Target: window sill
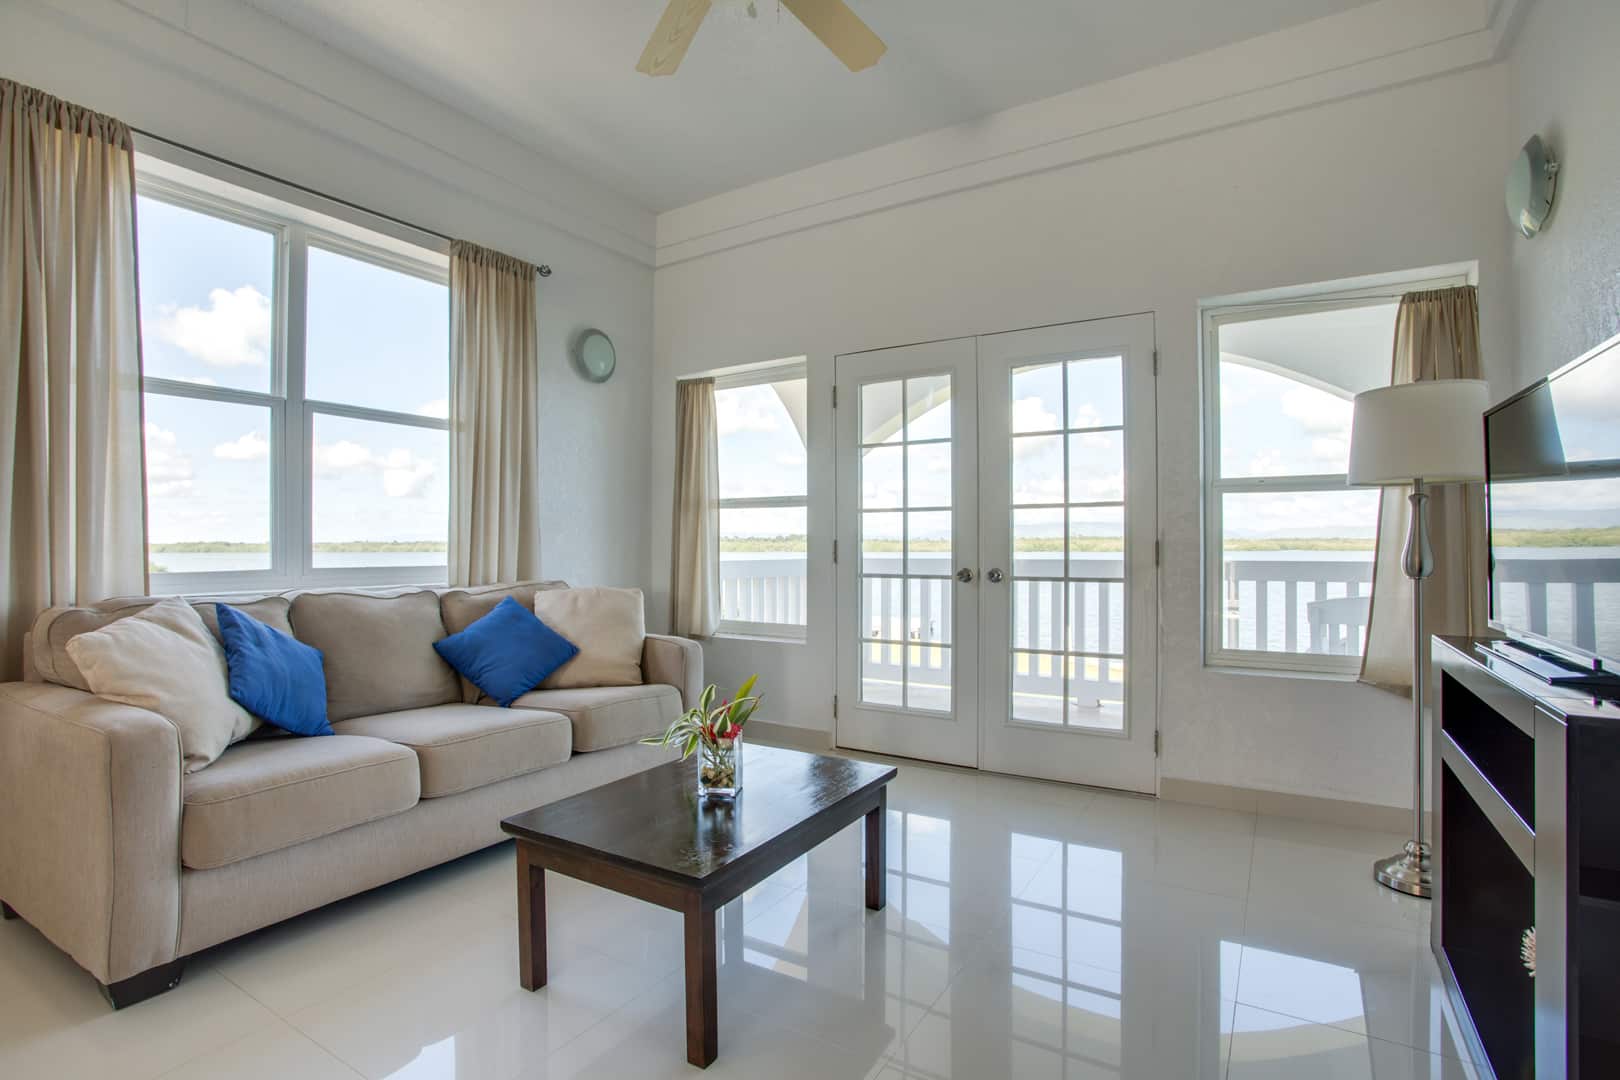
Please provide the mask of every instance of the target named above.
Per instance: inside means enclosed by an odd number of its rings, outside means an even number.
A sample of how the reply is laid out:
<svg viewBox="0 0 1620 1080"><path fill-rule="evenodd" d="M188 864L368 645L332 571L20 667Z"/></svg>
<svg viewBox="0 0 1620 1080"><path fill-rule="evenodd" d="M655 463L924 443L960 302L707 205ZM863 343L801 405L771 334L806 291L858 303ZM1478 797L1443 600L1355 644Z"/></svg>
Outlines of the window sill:
<svg viewBox="0 0 1620 1080"><path fill-rule="evenodd" d="M712 640L735 641L751 643L801 646L807 644L807 635L777 635L722 629L713 635Z"/></svg>
<svg viewBox="0 0 1620 1080"><path fill-rule="evenodd" d="M1220 674L1256 677L1347 683L1359 682L1359 673L1242 665L1205 660L1204 670Z"/></svg>

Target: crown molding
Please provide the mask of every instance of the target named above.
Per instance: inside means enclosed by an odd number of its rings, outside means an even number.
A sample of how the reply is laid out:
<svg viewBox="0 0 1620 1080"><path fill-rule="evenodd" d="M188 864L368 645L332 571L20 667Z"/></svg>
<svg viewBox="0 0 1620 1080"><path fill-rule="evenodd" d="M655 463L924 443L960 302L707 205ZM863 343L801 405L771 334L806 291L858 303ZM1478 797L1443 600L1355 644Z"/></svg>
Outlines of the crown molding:
<svg viewBox="0 0 1620 1080"><path fill-rule="evenodd" d="M1528 0L1380 0L1341 13L784 175L660 214L657 219L656 265L661 268L765 239L1038 172L1057 169L1493 62L1508 48Z"/></svg>
<svg viewBox="0 0 1620 1080"><path fill-rule="evenodd" d="M265 160L255 134L271 130L303 148L297 157L317 161L334 154L360 155L383 167L485 205L504 219L526 221L650 266L654 257L653 213L600 184L263 12L236 0L28 0L13 5L6 19L35 20L12 37L23 47L0 52L12 76L110 113L157 135L212 152L300 183L301 160ZM331 193L364 203L366 189ZM67 65L48 61L70 50L77 62ZM33 50L26 44L44 39L55 47ZM219 145L222 126L233 144ZM479 242L499 242L500 236L484 236Z"/></svg>

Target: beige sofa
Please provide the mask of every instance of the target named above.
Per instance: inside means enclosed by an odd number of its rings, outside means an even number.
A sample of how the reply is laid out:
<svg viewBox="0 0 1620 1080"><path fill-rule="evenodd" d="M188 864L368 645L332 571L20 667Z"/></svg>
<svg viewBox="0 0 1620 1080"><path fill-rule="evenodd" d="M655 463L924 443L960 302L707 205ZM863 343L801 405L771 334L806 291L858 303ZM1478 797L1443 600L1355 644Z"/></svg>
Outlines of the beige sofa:
<svg viewBox="0 0 1620 1080"><path fill-rule="evenodd" d="M186 957L223 941L501 841L501 818L669 761L666 751L639 744L696 701L702 683L701 650L685 639L648 635L642 659L643 686L532 691L508 709L489 704L438 657L431 643L472 623L508 594L529 606L536 588L564 587L559 581L469 589L305 592L229 600L250 614L323 650L333 737L294 738L267 727L200 771L183 774L177 728L158 714L93 696L64 647L70 638L146 607L150 598L108 601L90 608L53 608L40 616L25 643L27 682L0 684L0 893L7 917L23 917L98 979L115 1008L175 986ZM206 622L217 631L213 603L193 600Z"/></svg>

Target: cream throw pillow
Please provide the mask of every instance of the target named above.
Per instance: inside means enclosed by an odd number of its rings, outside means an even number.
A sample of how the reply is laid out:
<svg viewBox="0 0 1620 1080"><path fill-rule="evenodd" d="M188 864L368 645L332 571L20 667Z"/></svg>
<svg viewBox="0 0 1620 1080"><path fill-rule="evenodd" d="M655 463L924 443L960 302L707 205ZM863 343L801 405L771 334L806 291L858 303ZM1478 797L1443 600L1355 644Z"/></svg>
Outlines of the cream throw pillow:
<svg viewBox="0 0 1620 1080"><path fill-rule="evenodd" d="M246 737L261 723L228 696L228 668L224 651L193 607L183 599L171 598L93 631L77 635L65 645L95 695L161 714L178 728L185 772L195 772L217 759L229 745Z"/></svg>
<svg viewBox="0 0 1620 1080"><path fill-rule="evenodd" d="M537 590L534 597L534 612L544 623L579 648L579 653L541 683L543 689L638 685L642 683L641 660L645 636L644 604L641 589L631 588L586 587L582 588Z"/></svg>

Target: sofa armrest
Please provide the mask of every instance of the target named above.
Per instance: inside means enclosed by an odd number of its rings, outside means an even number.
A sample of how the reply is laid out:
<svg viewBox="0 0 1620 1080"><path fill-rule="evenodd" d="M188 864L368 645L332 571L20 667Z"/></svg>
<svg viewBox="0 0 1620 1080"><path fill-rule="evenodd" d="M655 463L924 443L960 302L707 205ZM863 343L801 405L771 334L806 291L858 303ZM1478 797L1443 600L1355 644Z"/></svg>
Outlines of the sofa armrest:
<svg viewBox="0 0 1620 1080"><path fill-rule="evenodd" d="M66 687L42 683L4 683L0 685L0 897L105 985L177 959L180 901L181 747L177 728L161 715Z"/></svg>
<svg viewBox="0 0 1620 1080"><path fill-rule="evenodd" d="M676 687L681 693L683 708L690 709L696 707L704 687L702 649L697 641L681 637L650 634L646 636L642 661L643 679L646 684L666 684Z"/></svg>

